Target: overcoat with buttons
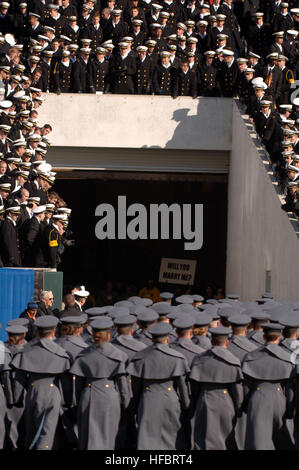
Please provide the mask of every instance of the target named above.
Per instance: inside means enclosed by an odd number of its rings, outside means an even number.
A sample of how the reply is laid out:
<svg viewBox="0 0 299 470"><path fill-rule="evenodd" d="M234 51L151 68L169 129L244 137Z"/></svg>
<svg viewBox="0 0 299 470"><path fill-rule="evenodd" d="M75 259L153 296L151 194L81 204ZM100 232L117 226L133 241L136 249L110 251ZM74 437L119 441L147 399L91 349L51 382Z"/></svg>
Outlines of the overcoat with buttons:
<svg viewBox="0 0 299 470"><path fill-rule="evenodd" d="M147 55L143 62L138 58L136 59L136 63L135 86L135 92L138 94L150 94L152 86L152 82L153 64L151 59Z"/></svg>
<svg viewBox="0 0 299 470"><path fill-rule="evenodd" d="M125 373L125 363L127 359L127 355L110 343L106 342L99 346L95 343L78 355L69 372L76 377L75 384L75 395L78 406L78 427L79 441L78 446L79 450L115 450L121 415L121 407L124 409L128 406L130 397L130 391Z"/></svg>
<svg viewBox="0 0 299 470"><path fill-rule="evenodd" d="M37 337L26 344L20 352L15 355L10 365L10 367L16 370L14 382L14 399L16 403L21 403L25 390L27 390L24 413L26 432L26 438L25 447L37 450L51 450L54 445L54 440L63 398L61 391L60 376L70 368L70 362L68 354L60 346L50 339Z"/></svg>
<svg viewBox="0 0 299 470"><path fill-rule="evenodd" d="M242 362L247 353L256 349L259 347L257 343L251 342L246 336L234 335L234 334L229 338L229 343L227 349ZM235 437L238 450L243 450L245 445L246 425L247 420L247 416L245 412L241 412L243 413L237 418L235 429Z"/></svg>
<svg viewBox="0 0 299 470"><path fill-rule="evenodd" d="M71 91L71 87L72 67L72 63L70 62L68 66L63 65L63 64L64 63L60 62L54 66L53 72L53 76L54 90L55 92L59 90L63 93L67 93Z"/></svg>
<svg viewBox="0 0 299 470"><path fill-rule="evenodd" d="M236 87L240 79L240 72L237 64L235 60L229 68L226 63L222 64L218 71L218 81L220 85L221 93L222 97L232 97L236 95Z"/></svg>
<svg viewBox="0 0 299 470"><path fill-rule="evenodd" d="M194 448L198 450L230 450L236 448L234 432L235 419L240 410L243 399L243 387L242 382L243 376L239 359L224 347L218 346L213 347L194 359L191 368L190 377L193 399L195 406Z"/></svg>
<svg viewBox="0 0 299 470"><path fill-rule="evenodd" d="M5 359L4 363L1 367L6 371L9 370L9 382L11 383L4 384L3 388L5 393L9 392L9 396L11 396L11 400L7 400L8 405L17 405L15 406L9 406L7 410L6 421L6 439L9 444L9 448L16 449L22 449L24 441L25 433L23 416L24 414L24 407L14 403L13 396L13 383L15 376L15 372L10 369L10 367L6 367L7 363L9 364L14 356L22 349L23 345L12 345L7 340L4 344L5 348ZM7 375L0 379L2 383L4 379L8 379ZM2 406L1 408L3 413Z"/></svg>
<svg viewBox="0 0 299 470"><path fill-rule="evenodd" d="M285 420L293 415L293 409L294 389L293 378L295 371L295 365L291 358L290 354L277 344L264 343L265 345L247 354L244 359L242 365L243 374L246 380L247 398L245 401L247 412L247 423L245 447L246 450L271 450L288 448L291 444L285 431Z"/></svg>
<svg viewBox="0 0 299 470"><path fill-rule="evenodd" d="M153 90L155 94L160 95L173 95L175 87L175 79L177 71L172 65L166 68L162 65L158 64L155 69L153 73Z"/></svg>
<svg viewBox="0 0 299 470"><path fill-rule="evenodd" d="M129 94L134 94L134 76L136 72L136 64L134 56L130 53L122 60L121 54L117 54L112 58L111 63L111 78L112 76L111 85L111 89L112 93Z"/></svg>
<svg viewBox="0 0 299 470"><path fill-rule="evenodd" d="M110 87L109 82L109 70L110 68L109 61L104 59L101 63L98 59L94 59L89 62L88 69L88 84L89 90L92 89L92 91L99 91L103 92L108 91L109 87Z"/></svg>
<svg viewBox="0 0 299 470"><path fill-rule="evenodd" d="M200 93L204 96L216 96L218 92L217 75L217 69L213 65L201 64L199 66L199 75Z"/></svg>
<svg viewBox="0 0 299 470"><path fill-rule="evenodd" d="M137 450L173 450L183 448L184 444L182 425L180 419L182 409L187 409L191 403L186 382L186 377L189 371L187 360L181 353L172 349L168 345L155 343L136 354L131 361L127 369L132 378L132 387L138 424Z"/></svg>

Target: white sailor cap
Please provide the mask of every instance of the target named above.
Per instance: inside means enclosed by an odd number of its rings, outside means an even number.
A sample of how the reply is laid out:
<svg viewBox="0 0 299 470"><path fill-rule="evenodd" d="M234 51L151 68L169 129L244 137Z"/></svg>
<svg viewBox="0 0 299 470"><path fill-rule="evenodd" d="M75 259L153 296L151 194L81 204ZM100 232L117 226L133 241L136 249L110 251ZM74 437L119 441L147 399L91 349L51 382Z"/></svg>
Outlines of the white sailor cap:
<svg viewBox="0 0 299 470"><path fill-rule="evenodd" d="M46 205L41 205L33 209L33 213L35 214L39 214L45 212L47 208L46 209Z"/></svg>
<svg viewBox="0 0 299 470"><path fill-rule="evenodd" d="M73 295L81 297L88 297L90 295L89 290L88 292L85 288L85 286L80 286L80 290L77 290L73 292ZM54 215L53 217L55 217Z"/></svg>

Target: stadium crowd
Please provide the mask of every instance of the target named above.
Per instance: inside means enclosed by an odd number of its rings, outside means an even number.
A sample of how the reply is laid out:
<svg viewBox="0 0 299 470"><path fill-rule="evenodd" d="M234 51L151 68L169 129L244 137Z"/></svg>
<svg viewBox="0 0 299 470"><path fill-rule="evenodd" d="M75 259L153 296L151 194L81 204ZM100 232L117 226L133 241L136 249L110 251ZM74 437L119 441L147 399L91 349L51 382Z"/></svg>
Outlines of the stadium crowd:
<svg viewBox="0 0 299 470"><path fill-rule="evenodd" d="M0 230L1 264L7 266L57 267L65 247L72 244L72 233L67 227L71 210L52 188L56 176L45 157L51 143L47 135L52 129L50 124L41 126L38 121L38 109L42 104L46 92L147 94L177 96L205 96L238 97L267 150L285 197L284 210L299 214L299 98L294 95L298 70L298 51L299 9L296 1L289 2L256 0L211 2L167 0L160 3L143 0L110 0L105 3L92 0L87 2L63 0L54 3L32 0L27 2L13 1L0 3Z"/></svg>
<svg viewBox="0 0 299 470"><path fill-rule="evenodd" d="M148 297L133 296L110 305L85 309L89 293L84 286L76 286L64 298L64 308L55 315L51 308L54 298L52 291L42 291L39 302L30 302L18 318L11 319L6 326L7 340L1 344L0 389L0 448L45 450L58 449L102 450L116 449L161 450L244 450L298 449L298 404L299 302L276 302L268 292L254 302L242 302L237 294L232 294L221 300L209 299L205 302L199 294L175 296L169 292L161 292L159 300L154 302Z"/></svg>

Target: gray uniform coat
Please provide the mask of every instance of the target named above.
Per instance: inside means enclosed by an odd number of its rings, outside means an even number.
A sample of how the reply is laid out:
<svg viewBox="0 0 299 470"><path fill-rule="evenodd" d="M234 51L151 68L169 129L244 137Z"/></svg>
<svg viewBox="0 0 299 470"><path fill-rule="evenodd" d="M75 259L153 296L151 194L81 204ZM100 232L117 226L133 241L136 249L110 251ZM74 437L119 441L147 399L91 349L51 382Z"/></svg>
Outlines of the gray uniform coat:
<svg viewBox="0 0 299 470"><path fill-rule="evenodd" d="M130 361L137 352L142 350L146 348L146 345L142 342L133 338L133 337L129 335L125 335L121 334L123 335L119 335L112 340L111 343L112 344L119 349L125 353L128 357L128 362Z"/></svg>
<svg viewBox="0 0 299 470"><path fill-rule="evenodd" d="M15 398L16 402L20 402L25 389L27 390L24 413L26 432L26 438L25 447L40 450L50 450L53 448L56 429L58 422L60 410L63 400L61 389L60 376L69 369L70 365L69 357L66 352L52 340L44 338L36 338L26 344L20 352L16 354L10 365L16 370L14 385Z"/></svg>
<svg viewBox="0 0 299 470"><path fill-rule="evenodd" d="M83 341L89 345L93 344L92 329L90 326L87 326L83 331L81 335Z"/></svg>
<svg viewBox="0 0 299 470"><path fill-rule="evenodd" d="M81 450L111 450L115 449L116 442L121 415L121 407L126 408L129 402L130 394L128 387L128 383L125 374L125 363L128 357L124 353L106 341L101 347L95 343L78 355L70 371L76 378L76 403L78 403L78 429L79 439L78 448Z"/></svg>
<svg viewBox="0 0 299 470"><path fill-rule="evenodd" d="M194 336L191 338L192 342L198 346L206 350L211 348L212 346L210 339L206 336L202 335L196 335L198 336Z"/></svg>
<svg viewBox="0 0 299 470"><path fill-rule="evenodd" d="M140 328L135 331L133 335L133 338L144 343L147 347L148 346L152 345L152 337L151 333L148 332L148 330L145 330Z"/></svg>
<svg viewBox="0 0 299 470"><path fill-rule="evenodd" d="M257 349L258 344L252 341L249 341L246 336L232 335L230 338L229 343L227 348L234 356L238 357L242 364L243 359L247 353ZM235 438L238 450L244 450L245 446L245 441L247 418L247 414L243 411L241 415L237 419L235 429Z"/></svg>
<svg viewBox="0 0 299 470"><path fill-rule="evenodd" d="M247 353L252 351L258 348L258 345L249 340L246 336L232 335L229 340L229 343L227 349L235 356L239 358L239 359L241 363L243 359Z"/></svg>
<svg viewBox="0 0 299 470"><path fill-rule="evenodd" d="M205 352L205 349L202 348L189 339L183 338L177 338L177 340L169 345L173 349L174 349L184 355L187 360L188 364L188 365L191 369L192 360L193 362L194 357Z"/></svg>
<svg viewBox="0 0 299 470"><path fill-rule="evenodd" d="M63 435L66 441L64 447L68 446L72 448L76 447L78 443L77 411L77 407L73 405L73 376L67 371L61 378L61 383L63 391L64 401L64 405L61 410L61 422L62 426L60 429L61 433L60 437L62 441ZM81 336L63 335L54 341L67 352L70 358L71 365L73 364L77 356L89 346L82 338Z"/></svg>
<svg viewBox="0 0 299 470"><path fill-rule="evenodd" d="M265 342L263 338L263 331L257 330L253 330L249 332L247 336L248 340L249 340L255 344L256 344L257 347L261 347L259 346L264 345Z"/></svg>
<svg viewBox="0 0 299 470"><path fill-rule="evenodd" d="M169 345L173 349L174 349L184 355L187 360L190 369L193 361L194 357L205 352L205 350L199 346L193 343L190 339L184 338L177 338L177 341ZM190 449L194 447L194 444L192 440L192 436L194 435L194 415L190 416L190 410L182 412L182 425L184 430L183 435L185 439L185 449Z"/></svg>
<svg viewBox="0 0 299 470"><path fill-rule="evenodd" d="M0 368L0 449L3 449L5 444L6 430L5 421L6 423L7 417L8 407L11 407L13 403L13 394L11 382L10 377L10 367L9 365L11 357L9 351L3 343L0 346L1 361Z"/></svg>
<svg viewBox="0 0 299 470"><path fill-rule="evenodd" d="M196 404L195 411L195 424L194 437L195 449L204 450L223 450L236 448L234 430L236 419L236 415L239 414L243 398L243 389L242 382L243 376L239 359L224 347L214 346L203 354L195 358L192 364L190 376L192 383L193 397Z"/></svg>
<svg viewBox="0 0 299 470"><path fill-rule="evenodd" d="M121 449L128 448L136 448L137 432L137 425L136 420L134 414L134 405L133 400L131 400L127 410L122 413L122 415L117 443L117 447ZM148 347L142 342L129 335L125 335L117 335L111 342L114 346L124 352L127 356L127 361L126 365L128 365L129 361L134 357L137 352L142 350ZM126 378L130 381L129 377Z"/></svg>
<svg viewBox="0 0 299 470"><path fill-rule="evenodd" d="M132 377L132 385L138 424L137 450L173 450L183 448L184 444L182 437L181 410L189 408L190 398L186 382L186 377L189 371L187 361L183 355L165 344L154 344L134 355L126 370Z"/></svg>
<svg viewBox="0 0 299 470"><path fill-rule="evenodd" d="M279 345L275 344L265 343L265 345L247 354L244 359L242 367L248 390L247 395L247 424L245 445L245 449L252 450L271 450L284 448L288 448L292 445L288 440L288 434L285 428L285 421L287 417L291 417L293 413L292 405L294 397L293 379L292 378L295 370L290 354L283 350Z"/></svg>
<svg viewBox="0 0 299 470"><path fill-rule="evenodd" d="M6 433L7 445L11 448L15 449L24 447L23 446L25 434L23 415L24 415L24 406L18 403L14 403L14 406L9 406L7 410L6 421ZM5 345L8 351L9 356L9 363L15 355L21 350L23 346L12 345L5 341ZM13 383L15 375L15 372L11 369L10 374L11 389L13 389Z"/></svg>

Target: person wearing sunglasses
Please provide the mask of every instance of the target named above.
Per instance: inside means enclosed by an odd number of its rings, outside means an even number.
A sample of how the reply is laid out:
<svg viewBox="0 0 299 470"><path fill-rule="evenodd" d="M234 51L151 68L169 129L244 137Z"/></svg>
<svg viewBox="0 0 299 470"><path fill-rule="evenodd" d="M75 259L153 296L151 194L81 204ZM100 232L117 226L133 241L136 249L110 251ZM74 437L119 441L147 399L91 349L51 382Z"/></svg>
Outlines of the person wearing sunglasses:
<svg viewBox="0 0 299 470"><path fill-rule="evenodd" d="M41 291L39 305L38 303L38 308L37 317L43 316L46 315L54 315L52 311L52 307L54 299L54 297L52 291Z"/></svg>

